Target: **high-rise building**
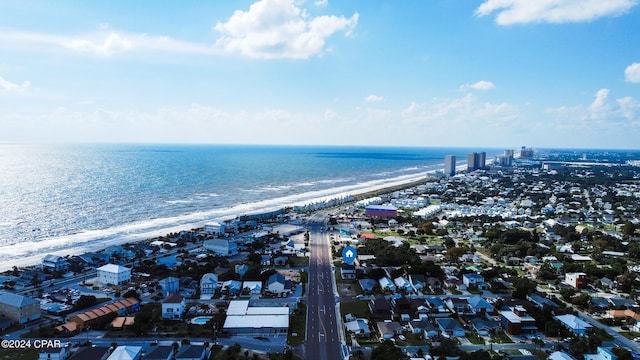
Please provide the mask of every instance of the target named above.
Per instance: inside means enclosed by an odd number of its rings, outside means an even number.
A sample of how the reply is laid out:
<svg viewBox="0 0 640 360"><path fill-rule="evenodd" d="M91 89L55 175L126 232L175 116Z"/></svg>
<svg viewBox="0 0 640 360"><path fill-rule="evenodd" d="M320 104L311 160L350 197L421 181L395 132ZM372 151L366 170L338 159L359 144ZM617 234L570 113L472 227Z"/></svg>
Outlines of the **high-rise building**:
<svg viewBox="0 0 640 360"><path fill-rule="evenodd" d="M444 170L446 176L451 176L455 175L456 169L456 156L454 155L446 155L445 157Z"/></svg>
<svg viewBox="0 0 640 360"><path fill-rule="evenodd" d="M499 164L499 165L504 166L512 166L514 155L514 150L512 149L505 149L503 155L498 158Z"/></svg>
<svg viewBox="0 0 640 360"><path fill-rule="evenodd" d="M529 148L525 147L527 146L522 146L521 149L520 154L520 158L524 159L528 159L533 158L534 153L533 149Z"/></svg>
<svg viewBox="0 0 640 360"><path fill-rule="evenodd" d="M468 154L467 159L467 170L469 171L473 171L479 169L484 169L486 166L486 152L481 152L479 153L476 152Z"/></svg>

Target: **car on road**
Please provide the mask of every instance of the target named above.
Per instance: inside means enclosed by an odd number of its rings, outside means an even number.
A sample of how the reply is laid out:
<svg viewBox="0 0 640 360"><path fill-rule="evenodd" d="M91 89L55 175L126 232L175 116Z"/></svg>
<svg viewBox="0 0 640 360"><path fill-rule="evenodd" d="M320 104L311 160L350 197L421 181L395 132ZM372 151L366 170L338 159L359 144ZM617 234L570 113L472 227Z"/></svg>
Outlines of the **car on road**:
<svg viewBox="0 0 640 360"><path fill-rule="evenodd" d="M398 339L402 341L406 341L407 340L405 336L403 335L398 335Z"/></svg>
<svg viewBox="0 0 640 360"><path fill-rule="evenodd" d="M629 329L629 327L627 326L621 326L620 328L623 330L628 331Z"/></svg>

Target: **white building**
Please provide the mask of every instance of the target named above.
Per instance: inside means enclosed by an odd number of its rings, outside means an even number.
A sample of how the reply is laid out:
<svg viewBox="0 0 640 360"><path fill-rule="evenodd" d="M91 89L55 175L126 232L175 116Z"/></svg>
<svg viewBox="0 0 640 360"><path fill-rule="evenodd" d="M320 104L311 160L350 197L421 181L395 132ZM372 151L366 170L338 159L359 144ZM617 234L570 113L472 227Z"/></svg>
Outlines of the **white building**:
<svg viewBox="0 0 640 360"><path fill-rule="evenodd" d="M278 336L286 336L289 326L289 307L275 307L249 306L249 301L242 301L230 301L227 312L227 316L223 327L224 331L233 335L242 334L270 334Z"/></svg>
<svg viewBox="0 0 640 360"><path fill-rule="evenodd" d="M131 269L119 265L111 264L107 264L97 269L97 275L98 283L105 285L122 285L130 281L131 277Z"/></svg>
<svg viewBox="0 0 640 360"><path fill-rule="evenodd" d="M217 222L216 222L204 225L204 232L210 235L222 235L224 234L226 229L224 224Z"/></svg>
<svg viewBox="0 0 640 360"><path fill-rule="evenodd" d="M237 245L235 241L228 239L214 239L210 240L204 241L204 248L213 252L218 255L223 256L236 255L238 251Z"/></svg>
<svg viewBox="0 0 640 360"><path fill-rule="evenodd" d="M200 282L200 290L201 296L210 297L214 295L219 286L218 275L212 273L204 274Z"/></svg>
<svg viewBox="0 0 640 360"><path fill-rule="evenodd" d="M185 298L178 293L174 293L165 298L162 304L162 319L179 320L182 316L186 305Z"/></svg>

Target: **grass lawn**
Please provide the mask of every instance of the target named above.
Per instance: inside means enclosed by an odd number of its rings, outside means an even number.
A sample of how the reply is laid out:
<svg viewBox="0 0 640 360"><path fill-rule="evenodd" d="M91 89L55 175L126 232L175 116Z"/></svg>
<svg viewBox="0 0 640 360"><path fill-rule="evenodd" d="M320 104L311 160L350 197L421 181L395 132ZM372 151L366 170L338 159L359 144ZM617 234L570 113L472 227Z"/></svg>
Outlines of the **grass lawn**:
<svg viewBox="0 0 640 360"><path fill-rule="evenodd" d="M345 301L340 303L340 312L343 319L346 314L351 314L357 317L365 318L369 318L371 315L367 300L359 300L355 301L351 301L347 302Z"/></svg>
<svg viewBox="0 0 640 360"><path fill-rule="evenodd" d="M485 345L485 343L484 338L475 334L467 333L466 337L472 344L479 345Z"/></svg>
<svg viewBox="0 0 640 360"><path fill-rule="evenodd" d="M298 257L290 257L289 260L291 264L291 267L295 268L299 268L308 267L309 265L309 257L304 256L300 256Z"/></svg>
<svg viewBox="0 0 640 360"><path fill-rule="evenodd" d="M290 321L289 331L287 337L287 343L292 346L301 345L305 340L307 307L305 303L300 303L292 315ZM292 336L295 332L296 336Z"/></svg>
<svg viewBox="0 0 640 360"><path fill-rule="evenodd" d="M29 349L3 349L0 353L0 360L34 360L38 359L38 351L34 348Z"/></svg>
<svg viewBox="0 0 640 360"><path fill-rule="evenodd" d="M510 337L506 335L503 331L497 331L493 336L492 334L491 341L494 343L513 343L513 342Z"/></svg>
<svg viewBox="0 0 640 360"><path fill-rule="evenodd" d="M620 332L620 336L621 335L627 338L632 340L637 337L640 337L640 333L632 331L623 331L625 332Z"/></svg>

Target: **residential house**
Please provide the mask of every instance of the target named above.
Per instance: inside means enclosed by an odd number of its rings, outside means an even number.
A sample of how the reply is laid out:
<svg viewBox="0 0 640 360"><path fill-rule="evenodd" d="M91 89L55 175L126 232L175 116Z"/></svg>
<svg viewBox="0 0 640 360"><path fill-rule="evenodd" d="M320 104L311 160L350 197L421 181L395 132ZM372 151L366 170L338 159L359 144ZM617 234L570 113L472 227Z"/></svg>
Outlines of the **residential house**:
<svg viewBox="0 0 640 360"><path fill-rule="evenodd" d="M207 273L202 276L200 283L200 293L202 297L209 298L214 296L217 290L219 285L218 280L218 275L211 273Z"/></svg>
<svg viewBox="0 0 640 360"><path fill-rule="evenodd" d="M248 265L244 264L236 264L235 267L235 272L240 275L241 278L243 278L245 273L246 273L249 269Z"/></svg>
<svg viewBox="0 0 640 360"><path fill-rule="evenodd" d="M179 320L182 316L184 312L186 304L185 298L181 295L177 293L174 293L165 298L162 303L162 318L172 320Z"/></svg>
<svg viewBox="0 0 640 360"><path fill-rule="evenodd" d="M542 307L547 306L554 308L558 308L560 306L557 304L549 299L536 294L529 294L531 295L527 295L527 299L535 305L540 308L544 308Z"/></svg>
<svg viewBox="0 0 640 360"><path fill-rule="evenodd" d="M345 322L345 328L352 333L357 337L361 337L365 338L371 336L371 330L369 326L368 320L363 318L358 318L353 320Z"/></svg>
<svg viewBox="0 0 640 360"><path fill-rule="evenodd" d="M399 322L394 321L388 322L389 321L376 322L380 336L380 337L384 339L392 339L395 335L399 335L403 334L404 330L402 326Z"/></svg>
<svg viewBox="0 0 640 360"><path fill-rule="evenodd" d="M386 291L395 292L396 288L394 283L390 278L386 277L381 277L378 281L379 284L382 291Z"/></svg>
<svg viewBox="0 0 640 360"><path fill-rule="evenodd" d="M262 255L260 265L263 266L270 266L271 264L271 255L270 255L264 254L266 255Z"/></svg>
<svg viewBox="0 0 640 360"><path fill-rule="evenodd" d="M570 330L574 335L584 336L592 329L592 325L591 325L574 315L570 314L565 314L567 315L562 315L556 316L553 318L561 322L563 326Z"/></svg>
<svg viewBox="0 0 640 360"><path fill-rule="evenodd" d="M237 244L235 240L224 238L220 239L205 240L203 244L204 248L220 256L225 256L234 255L238 253L238 249Z"/></svg>
<svg viewBox="0 0 640 360"><path fill-rule="evenodd" d="M41 315L40 303L33 299L24 296L7 292L5 293L0 293L0 315L7 318L16 323L27 323L27 322L39 319Z"/></svg>
<svg viewBox="0 0 640 360"><path fill-rule="evenodd" d="M401 276L394 279L394 284L398 290L407 293L411 293L413 290L413 288L409 280L408 280L404 277Z"/></svg>
<svg viewBox="0 0 640 360"><path fill-rule="evenodd" d="M372 279L370 279L364 278L366 279L362 279L358 280L358 282L363 292L363 293L367 294L373 292L374 289L378 282Z"/></svg>
<svg viewBox="0 0 640 360"><path fill-rule="evenodd" d="M286 281L284 276L281 274L276 272L268 278L267 283L265 288L268 292L276 294L281 294L285 292L285 285Z"/></svg>
<svg viewBox="0 0 640 360"><path fill-rule="evenodd" d="M468 288L476 288L482 290L486 290L490 288L490 284L486 283L484 277L478 274L474 273L467 273L462 275L462 281L464 285Z"/></svg>
<svg viewBox="0 0 640 360"><path fill-rule="evenodd" d="M341 278L344 279L355 279L356 277L356 271L355 266L354 264L350 264L343 262L340 267L341 274Z"/></svg>
<svg viewBox="0 0 640 360"><path fill-rule="evenodd" d="M174 353L174 346L154 346L151 351L144 356L144 360L172 360Z"/></svg>
<svg viewBox="0 0 640 360"><path fill-rule="evenodd" d="M488 336L494 333L496 329L500 329L500 324L496 321L485 319L479 317L475 317L470 320L471 329L475 331L479 335L484 336Z"/></svg>
<svg viewBox="0 0 640 360"><path fill-rule="evenodd" d="M617 360L617 356L609 349L604 347L599 346L597 349L596 354L584 354L583 356L585 360Z"/></svg>
<svg viewBox="0 0 640 360"><path fill-rule="evenodd" d="M466 333L464 329L456 319L452 318L436 318L435 320L436 324L444 336L449 337L464 337Z"/></svg>
<svg viewBox="0 0 640 360"><path fill-rule="evenodd" d="M467 298L449 297L444 301L446 305L451 311L461 315L474 315L474 311L470 305Z"/></svg>
<svg viewBox="0 0 640 360"><path fill-rule="evenodd" d="M449 313L449 308L448 310L447 306L443 300L439 297L431 296L433 297L427 297L426 301L431 309L431 313Z"/></svg>
<svg viewBox="0 0 640 360"><path fill-rule="evenodd" d="M42 347L39 351L38 356L38 360L66 360L69 355L69 348L63 346L61 347Z"/></svg>
<svg viewBox="0 0 640 360"><path fill-rule="evenodd" d="M438 335L440 333L433 324L427 319L417 319L409 321L409 327L412 333L419 335L421 335L425 338L432 338Z"/></svg>
<svg viewBox="0 0 640 360"><path fill-rule="evenodd" d="M208 354L207 349L202 345L184 345L179 348L175 355L174 360L204 360Z"/></svg>
<svg viewBox="0 0 640 360"><path fill-rule="evenodd" d="M125 284L130 281L131 277L131 269L119 265L111 264L107 264L97 269L97 275L98 283L105 285L121 285Z"/></svg>
<svg viewBox="0 0 640 360"><path fill-rule="evenodd" d="M118 346L111 354L106 360L137 360L141 358L142 352L142 346L130 346Z"/></svg>
<svg viewBox="0 0 640 360"><path fill-rule="evenodd" d="M493 313L495 310L493 306L486 301L483 297L477 295L471 297L467 300L474 313L478 315L483 315L489 313Z"/></svg>
<svg viewBox="0 0 640 360"><path fill-rule="evenodd" d="M42 259L42 263L43 267L47 268L53 271L65 271L69 268L69 263L67 259L61 256L49 254Z"/></svg>
<svg viewBox="0 0 640 360"><path fill-rule="evenodd" d="M260 281L244 281L242 287L242 291L243 293L247 293L253 295L260 295L262 292L262 282Z"/></svg>
<svg viewBox="0 0 640 360"><path fill-rule="evenodd" d="M223 282L221 288L221 293L222 293L226 295L237 295L241 292L242 288L242 283L241 281L233 280L230 280Z"/></svg>
<svg viewBox="0 0 640 360"><path fill-rule="evenodd" d="M409 274L409 281L415 291L422 291L427 285L427 281L425 276L421 274Z"/></svg>
<svg viewBox="0 0 640 360"><path fill-rule="evenodd" d="M109 357L110 353L110 347L104 346L96 346L92 347L80 347L68 360L105 360Z"/></svg>
<svg viewBox="0 0 640 360"><path fill-rule="evenodd" d="M387 299L383 296L378 296L369 301L368 305L371 313L374 318L390 318L391 314L391 305Z"/></svg>
<svg viewBox="0 0 640 360"><path fill-rule="evenodd" d="M168 277L163 279L162 279L158 282L162 289L162 293L166 296L170 295L169 294L178 292L180 287L179 284L179 279L174 277Z"/></svg>

